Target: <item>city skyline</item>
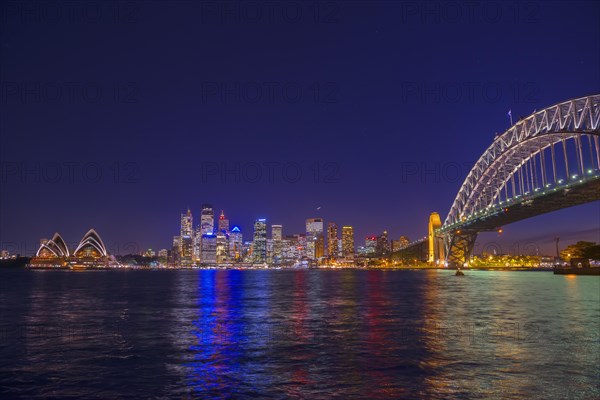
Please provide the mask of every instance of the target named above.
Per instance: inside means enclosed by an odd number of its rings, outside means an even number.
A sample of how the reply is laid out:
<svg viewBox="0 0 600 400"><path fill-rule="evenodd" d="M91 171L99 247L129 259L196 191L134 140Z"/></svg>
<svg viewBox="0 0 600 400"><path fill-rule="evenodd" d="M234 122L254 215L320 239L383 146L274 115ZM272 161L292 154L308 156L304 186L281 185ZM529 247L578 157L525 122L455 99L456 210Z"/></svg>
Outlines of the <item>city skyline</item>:
<svg viewBox="0 0 600 400"><path fill-rule="evenodd" d="M224 223L222 219L224 210L220 211L221 215L215 218L212 205L204 203L198 208L200 216L198 224L194 224L194 213L191 207L187 207L186 211L180 213L179 235L172 236L164 243L156 245L142 245L134 240L124 241L125 247L111 240L107 241L106 247L109 252L116 255L135 254L142 254L150 248L156 251L169 249L174 247L187 248L185 254L189 254L190 259L198 259L197 255L200 250L200 242L194 242L195 235L213 234L216 236L220 229L215 229L215 221L218 225ZM480 254L490 243L503 254L551 255L555 253L556 237L560 238L555 232L551 232L524 240L503 240L498 233L483 232L479 235L490 237L487 241L479 240L475 250ZM383 234L388 235L388 229L384 229L380 232L370 232L363 236L354 236L356 226L348 224L340 224L336 221L327 220L323 218L304 218L305 224L299 217L300 226L308 224L308 220L317 219L323 226L323 239L329 239L328 231L329 224L333 224L339 227L338 240L338 245L342 247L343 235L343 228L351 228L354 239L354 252L360 247L368 247L371 240L373 247L377 246L377 239ZM247 235L243 239L252 239L255 222L262 219L266 224L266 238L271 239L270 228L275 227L282 228L283 236L306 234L302 229L292 230L279 223L270 223L268 218L254 218L251 228L237 223L230 225L243 235ZM396 237L389 235L388 242L391 250L404 246L415 240L420 240L427 237L427 220L421 230L425 233L416 237L401 234ZM563 237L562 247L589 238L594 241L599 233L597 229L592 229ZM24 256L34 255L39 248L40 239L46 237L42 235L33 243L26 253L19 253L15 251L23 247L8 245L9 254L20 254ZM329 240L322 243L322 255L328 255ZM554 212L559 213L569 212L573 207ZM45 232L63 232L59 229L50 229ZM67 242L71 247L76 246L78 242ZM205 206L211 210L207 214L203 215L206 211ZM230 220L228 216L225 220L229 227ZM187 236L187 241L180 238ZM242 220L248 218L238 218Z"/></svg>

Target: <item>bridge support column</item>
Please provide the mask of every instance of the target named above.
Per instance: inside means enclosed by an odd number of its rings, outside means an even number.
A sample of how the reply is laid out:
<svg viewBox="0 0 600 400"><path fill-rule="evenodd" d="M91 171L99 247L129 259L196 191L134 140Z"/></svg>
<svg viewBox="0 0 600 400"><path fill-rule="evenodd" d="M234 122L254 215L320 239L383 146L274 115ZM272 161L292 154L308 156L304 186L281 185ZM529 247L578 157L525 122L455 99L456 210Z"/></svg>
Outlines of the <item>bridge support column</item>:
<svg viewBox="0 0 600 400"><path fill-rule="evenodd" d="M446 260L449 267L459 267L468 266L472 255L474 246L477 236L477 232L471 231L462 231L458 230L447 234L444 240L445 244Z"/></svg>

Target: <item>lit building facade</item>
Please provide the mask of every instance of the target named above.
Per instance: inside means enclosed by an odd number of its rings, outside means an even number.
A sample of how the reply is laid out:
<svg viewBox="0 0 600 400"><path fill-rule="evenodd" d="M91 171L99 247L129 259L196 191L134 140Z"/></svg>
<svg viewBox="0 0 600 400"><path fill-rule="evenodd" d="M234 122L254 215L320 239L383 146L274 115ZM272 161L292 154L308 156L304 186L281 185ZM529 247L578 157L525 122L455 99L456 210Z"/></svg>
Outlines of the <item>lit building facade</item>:
<svg viewBox="0 0 600 400"><path fill-rule="evenodd" d="M200 226L198 225L195 230L194 232L193 241L193 259L196 263L200 261L201 253L201 239L202 235Z"/></svg>
<svg viewBox="0 0 600 400"><path fill-rule="evenodd" d="M282 239L282 264L286 264L291 265L296 261L301 259L303 255L303 249L300 245L298 239L299 235L290 235Z"/></svg>
<svg viewBox="0 0 600 400"><path fill-rule="evenodd" d="M199 258L200 262L204 264L208 264L212 263L213 254L207 254L206 256L203 254L205 247L202 242L204 239L205 235L212 235L215 233L214 224L214 211L211 204L203 204L201 209L200 228L200 251ZM216 241L216 235L215 238Z"/></svg>
<svg viewBox="0 0 600 400"><path fill-rule="evenodd" d="M228 239L225 233L220 231L216 236L216 262L220 264L228 261Z"/></svg>
<svg viewBox="0 0 600 400"><path fill-rule="evenodd" d="M181 236L174 236L173 238L172 249L171 253L172 257L171 261L174 265L180 263L181 251Z"/></svg>
<svg viewBox="0 0 600 400"><path fill-rule="evenodd" d="M283 257L282 253L283 249L283 236L282 225L271 225L271 232L273 251L272 262L275 264L281 264L283 261Z"/></svg>
<svg viewBox="0 0 600 400"><path fill-rule="evenodd" d="M200 227L202 235L206 234L210 234L214 233L214 212L211 204L202 204Z"/></svg>
<svg viewBox="0 0 600 400"><path fill-rule="evenodd" d="M306 237L307 241L306 248L307 249L306 254L307 258L313 260L317 260L323 257L325 252L324 239L324 224L322 218L311 218L306 220Z"/></svg>
<svg viewBox="0 0 600 400"><path fill-rule="evenodd" d="M377 251L377 237L375 236L369 236L365 238L365 240L364 253L368 255L375 255Z"/></svg>
<svg viewBox="0 0 600 400"><path fill-rule="evenodd" d="M342 226L342 257L348 260L352 260L354 257L354 253L355 247L353 226Z"/></svg>
<svg viewBox="0 0 600 400"><path fill-rule="evenodd" d="M223 209L220 216L219 215L218 226L218 231L221 232L228 234L229 232L229 219L225 217Z"/></svg>
<svg viewBox="0 0 600 400"><path fill-rule="evenodd" d="M389 255L390 251L390 244L387 231L384 231L382 234L377 237L376 254L383 256L385 256Z"/></svg>
<svg viewBox="0 0 600 400"><path fill-rule="evenodd" d="M217 236L212 233L208 234L203 234L201 242L202 244L202 259L201 261L203 265L215 265L217 261Z"/></svg>
<svg viewBox="0 0 600 400"><path fill-rule="evenodd" d="M229 237L229 256L230 260L238 262L243 260L243 236L241 231L238 226L234 226L231 230Z"/></svg>
<svg viewBox="0 0 600 400"><path fill-rule="evenodd" d="M337 224L333 222L329 222L327 226L327 256L333 260L339 257L338 246L338 228Z"/></svg>

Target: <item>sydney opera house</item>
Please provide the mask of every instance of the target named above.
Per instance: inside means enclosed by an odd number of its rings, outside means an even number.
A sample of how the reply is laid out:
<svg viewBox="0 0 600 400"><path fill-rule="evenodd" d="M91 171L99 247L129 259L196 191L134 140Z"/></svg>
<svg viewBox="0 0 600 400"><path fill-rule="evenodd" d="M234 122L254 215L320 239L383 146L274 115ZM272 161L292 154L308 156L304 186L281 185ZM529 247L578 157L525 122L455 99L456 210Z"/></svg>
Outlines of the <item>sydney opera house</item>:
<svg viewBox="0 0 600 400"><path fill-rule="evenodd" d="M31 268L68 268L72 269L87 268L105 268L118 266L114 259L108 255L106 248L102 240L94 229L90 229L83 237L73 252L70 251L68 246L59 233L55 233L51 240L43 240L35 256L30 261L28 265Z"/></svg>

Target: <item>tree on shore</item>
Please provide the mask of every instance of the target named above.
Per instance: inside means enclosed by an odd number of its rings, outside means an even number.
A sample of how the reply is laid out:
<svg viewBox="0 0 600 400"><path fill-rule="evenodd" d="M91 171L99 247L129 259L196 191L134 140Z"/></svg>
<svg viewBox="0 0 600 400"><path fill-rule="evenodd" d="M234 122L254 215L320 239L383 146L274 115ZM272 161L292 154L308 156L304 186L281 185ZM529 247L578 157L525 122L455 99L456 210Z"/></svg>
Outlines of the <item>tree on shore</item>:
<svg viewBox="0 0 600 400"><path fill-rule="evenodd" d="M569 246L564 249L560 253L561 258L569 262L572 258L578 258L600 260L600 245L593 242L580 241L575 244Z"/></svg>

